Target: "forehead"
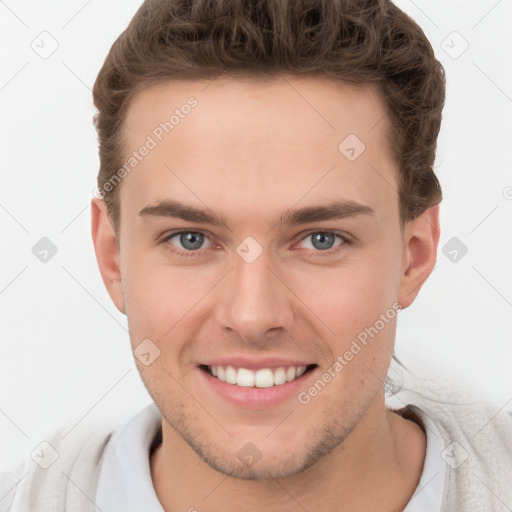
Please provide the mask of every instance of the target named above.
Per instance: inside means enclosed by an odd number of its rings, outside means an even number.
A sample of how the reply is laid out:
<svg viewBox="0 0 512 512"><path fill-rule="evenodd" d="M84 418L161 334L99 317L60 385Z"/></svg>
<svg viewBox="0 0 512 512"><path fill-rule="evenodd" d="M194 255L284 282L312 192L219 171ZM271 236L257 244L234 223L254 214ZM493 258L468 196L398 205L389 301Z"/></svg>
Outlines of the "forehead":
<svg viewBox="0 0 512 512"><path fill-rule="evenodd" d="M245 195L246 211L254 213L251 207L261 209L262 201L268 209L286 204L290 207L302 197L305 205L320 198L344 198L372 204L377 208L389 209L397 203L395 167L390 155L388 136L388 121L380 96L373 87L351 85L338 81L283 76L269 81L227 78L212 80L171 81L151 86L134 97L127 112L125 133L126 158L144 146L151 147L124 180L121 192L121 209L124 201L141 208L157 201L171 197L183 199L196 204L212 202L221 207L229 208L229 194Z"/></svg>

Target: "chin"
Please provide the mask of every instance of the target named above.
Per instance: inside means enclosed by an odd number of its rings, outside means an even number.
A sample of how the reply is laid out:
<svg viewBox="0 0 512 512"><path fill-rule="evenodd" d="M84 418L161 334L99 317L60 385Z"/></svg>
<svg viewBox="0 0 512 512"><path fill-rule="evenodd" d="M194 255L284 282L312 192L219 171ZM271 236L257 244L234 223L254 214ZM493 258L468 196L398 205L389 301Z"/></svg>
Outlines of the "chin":
<svg viewBox="0 0 512 512"><path fill-rule="evenodd" d="M290 477L306 470L335 449L342 441L345 436L336 435L328 431L323 431L321 436L309 446L293 443L288 446L281 444L273 447L267 440L267 446L260 450L254 443L246 442L237 452L231 452L233 441L229 447L221 447L217 444L212 451L212 445L199 445L191 439L186 440L189 445L203 461L216 471L230 477L243 480L271 480Z"/></svg>
<svg viewBox="0 0 512 512"><path fill-rule="evenodd" d="M230 458L220 455L213 457L205 456L198 454L207 464L215 470L229 477L242 480L271 480L293 476L298 473L309 467L312 463L308 465L300 462L295 455L285 455L281 458L274 455L270 458L261 453L261 459L255 460L241 460L237 453Z"/></svg>

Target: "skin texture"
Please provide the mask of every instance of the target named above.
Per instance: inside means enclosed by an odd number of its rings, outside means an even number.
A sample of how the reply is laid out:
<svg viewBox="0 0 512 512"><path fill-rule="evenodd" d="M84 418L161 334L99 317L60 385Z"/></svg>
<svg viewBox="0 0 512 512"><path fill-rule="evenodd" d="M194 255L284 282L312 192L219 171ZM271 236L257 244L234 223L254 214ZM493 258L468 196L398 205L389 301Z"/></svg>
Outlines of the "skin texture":
<svg viewBox="0 0 512 512"><path fill-rule="evenodd" d="M272 407L248 408L228 402L208 385L198 365L215 357L278 357L318 364L314 372L304 376L300 390L307 390L351 345L352 341L396 303L408 308L433 269L439 240L439 207L431 207L400 231L396 171L389 148L387 116L375 89L317 79L280 76L266 83L225 77L210 81L178 81L151 86L133 98L127 113L126 155L140 147L153 130L192 95L198 103L120 183L121 221L118 243L103 200L92 199L92 234L101 276L116 307L127 315L132 349L147 338L159 348L161 354L147 367L135 358L142 380L162 414L163 443L151 458L151 472L156 493L166 511L197 509L203 511L259 510L282 511L299 509L337 511L402 510L418 485L425 456L426 438L420 427L385 408L384 385L395 341L396 316L305 406L295 396ZM281 226L275 220L286 210L348 199L371 207L375 214L312 222L303 225ZM230 228L172 218L139 216L140 209L169 198L223 215ZM188 256L169 252L169 248L187 252L179 237L163 240L180 228L205 234L203 246ZM351 245L335 237L330 254L313 247L311 234L321 231L347 234L352 241ZM337 147L350 134L356 134L367 148L355 161L349 161ZM263 250L251 264L238 255L237 246L250 235ZM255 463L244 463L236 454L249 441L262 457Z"/></svg>

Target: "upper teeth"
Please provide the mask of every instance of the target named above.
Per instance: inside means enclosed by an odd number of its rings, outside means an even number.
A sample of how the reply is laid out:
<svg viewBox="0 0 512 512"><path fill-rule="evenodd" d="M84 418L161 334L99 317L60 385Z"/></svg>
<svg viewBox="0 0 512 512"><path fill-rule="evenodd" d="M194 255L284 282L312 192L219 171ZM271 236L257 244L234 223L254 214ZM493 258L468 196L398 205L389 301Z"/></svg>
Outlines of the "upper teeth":
<svg viewBox="0 0 512 512"><path fill-rule="evenodd" d="M265 388L290 382L301 376L306 370L307 366L287 367L281 367L274 369L266 368L254 371L244 368L237 369L232 366L207 366L212 374L220 380L227 383L245 387L254 387Z"/></svg>

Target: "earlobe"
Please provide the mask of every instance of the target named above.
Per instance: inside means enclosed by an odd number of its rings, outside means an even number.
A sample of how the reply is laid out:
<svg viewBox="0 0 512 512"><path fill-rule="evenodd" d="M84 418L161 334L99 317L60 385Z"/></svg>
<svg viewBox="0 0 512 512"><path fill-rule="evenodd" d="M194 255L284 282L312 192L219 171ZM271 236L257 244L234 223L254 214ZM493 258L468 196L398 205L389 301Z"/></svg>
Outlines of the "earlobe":
<svg viewBox="0 0 512 512"><path fill-rule="evenodd" d="M437 257L437 251L440 234L439 219L439 204L429 208L414 220L408 222L405 227L404 238L404 253L402 272L399 293L399 302L404 309L411 305L415 299L424 283L431 273L435 265Z"/></svg>
<svg viewBox="0 0 512 512"><path fill-rule="evenodd" d="M97 260L102 279L112 300L119 311L126 314L121 282L120 261L119 252L115 232L110 220L107 207L104 201L98 198L91 199L91 232Z"/></svg>

